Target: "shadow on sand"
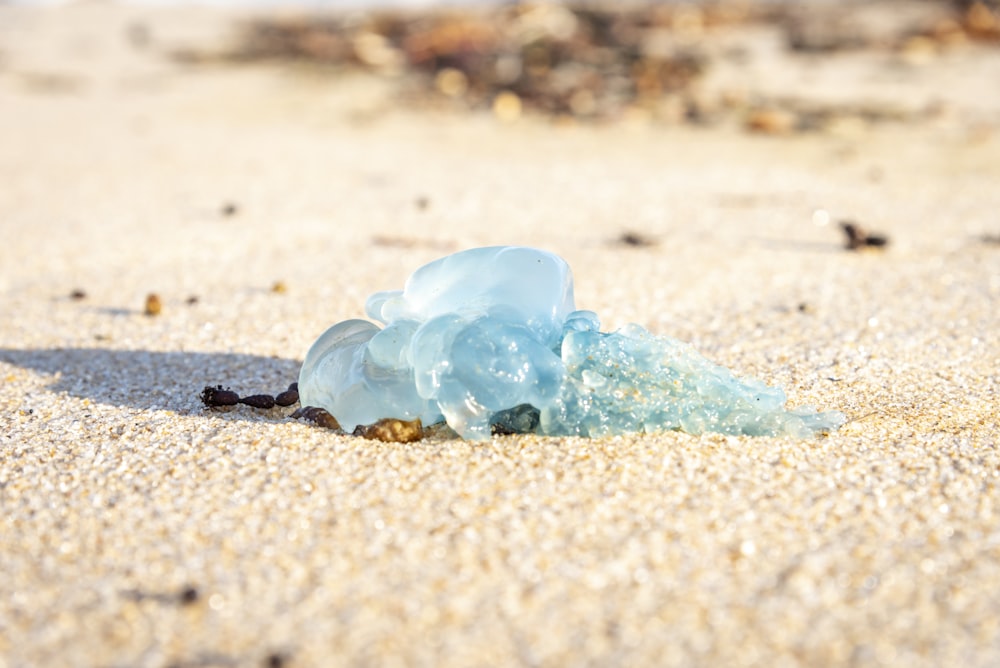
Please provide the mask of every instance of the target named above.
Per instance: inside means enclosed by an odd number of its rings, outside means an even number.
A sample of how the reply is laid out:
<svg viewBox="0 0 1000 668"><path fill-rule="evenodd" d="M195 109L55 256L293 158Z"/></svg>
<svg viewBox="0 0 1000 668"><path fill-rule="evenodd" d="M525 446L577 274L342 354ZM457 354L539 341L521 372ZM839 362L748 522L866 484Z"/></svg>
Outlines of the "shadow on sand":
<svg viewBox="0 0 1000 668"><path fill-rule="evenodd" d="M52 376L48 390L104 404L147 410L164 409L187 413L201 412L203 408L199 395L206 385L230 386L241 395L280 392L297 379L300 361L280 358L231 353L175 352L157 352L141 350L114 350L87 348L63 348L24 350L0 348L0 362ZM227 413L234 419L240 419L244 410Z"/></svg>

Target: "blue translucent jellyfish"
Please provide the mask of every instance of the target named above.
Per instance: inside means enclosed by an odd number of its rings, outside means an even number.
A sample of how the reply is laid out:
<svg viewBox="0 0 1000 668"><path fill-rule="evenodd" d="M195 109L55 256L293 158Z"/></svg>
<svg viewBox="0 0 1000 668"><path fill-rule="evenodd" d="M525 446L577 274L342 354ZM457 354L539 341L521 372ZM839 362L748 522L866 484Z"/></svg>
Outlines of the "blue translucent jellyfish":
<svg viewBox="0 0 1000 668"><path fill-rule="evenodd" d="M377 292L367 300L366 313L385 327L363 320L348 320L332 326L310 347L299 375L301 405L321 407L332 413L346 430L384 418L419 419L426 425L444 421L465 439L486 439L494 432L592 436L671 430L687 432L806 437L840 427L845 421L843 414L805 409L785 410L785 392L752 379L741 379L698 354L688 343L653 335L638 325L629 325L613 333L600 332L596 313L575 310L571 269L562 258L544 251L523 247L489 247L463 251L424 265L410 276L402 291Z"/></svg>

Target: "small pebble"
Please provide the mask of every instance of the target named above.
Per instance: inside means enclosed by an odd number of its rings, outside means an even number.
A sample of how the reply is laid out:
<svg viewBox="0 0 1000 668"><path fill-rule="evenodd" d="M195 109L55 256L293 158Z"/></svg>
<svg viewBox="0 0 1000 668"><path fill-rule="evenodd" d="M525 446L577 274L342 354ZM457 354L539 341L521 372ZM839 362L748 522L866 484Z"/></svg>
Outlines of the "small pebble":
<svg viewBox="0 0 1000 668"><path fill-rule="evenodd" d="M634 247L647 247L656 245L656 241L650 237L641 233L630 231L626 231L619 236L618 243L622 245Z"/></svg>
<svg viewBox="0 0 1000 668"><path fill-rule="evenodd" d="M760 109L750 113L745 122L746 129L751 132L776 135L781 134L788 134L794 130L797 120L795 114L789 111L778 109Z"/></svg>
<svg viewBox="0 0 1000 668"><path fill-rule="evenodd" d="M144 314L148 316L157 316L161 314L162 310L162 302L160 297L156 293L151 293L146 296L144 307Z"/></svg>
<svg viewBox="0 0 1000 668"><path fill-rule="evenodd" d="M194 586L186 586L180 593L178 597L181 604L184 605L190 605L198 601L200 596L199 592Z"/></svg>
<svg viewBox="0 0 1000 668"><path fill-rule="evenodd" d="M395 442L406 443L420 441L423 435L422 424L419 418L411 421L407 421L391 418L384 418L370 425L358 425L352 434L371 440L378 440L386 442Z"/></svg>
<svg viewBox="0 0 1000 668"><path fill-rule="evenodd" d="M339 423L335 417L323 408L315 407L305 407L297 410L290 416L295 419L303 419L324 428L335 430L340 430L341 428Z"/></svg>

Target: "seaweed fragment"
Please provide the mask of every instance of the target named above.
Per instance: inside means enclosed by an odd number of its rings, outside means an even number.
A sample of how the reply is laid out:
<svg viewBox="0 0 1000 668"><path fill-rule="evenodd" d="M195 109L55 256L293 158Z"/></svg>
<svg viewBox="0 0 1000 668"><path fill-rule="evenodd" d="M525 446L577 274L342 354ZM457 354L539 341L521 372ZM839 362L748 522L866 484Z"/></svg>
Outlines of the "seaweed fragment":
<svg viewBox="0 0 1000 668"><path fill-rule="evenodd" d="M889 242L888 237L882 234L869 231L862 227L854 221L846 220L840 222L840 226L846 237L845 246L847 250L858 250L868 248L875 248L880 249L886 247Z"/></svg>

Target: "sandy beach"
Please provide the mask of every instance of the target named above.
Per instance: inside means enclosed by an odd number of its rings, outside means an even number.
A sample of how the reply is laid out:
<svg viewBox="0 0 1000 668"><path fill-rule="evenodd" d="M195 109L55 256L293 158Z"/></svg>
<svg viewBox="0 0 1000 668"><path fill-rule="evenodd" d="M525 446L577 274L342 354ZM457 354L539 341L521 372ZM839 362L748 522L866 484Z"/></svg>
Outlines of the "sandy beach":
<svg viewBox="0 0 1000 668"><path fill-rule="evenodd" d="M219 10L130 7L94 2L43 8L0 6L0 636L0 666L857 666L990 666L1000 664L1000 336L1000 47L982 42L909 44L901 49L859 48L821 56L786 54L777 28L758 25L719 33L721 59L700 84L706 100L788 99L838 110L818 129L799 131L765 109L727 110L712 124L630 113L613 122L583 122L418 104L400 95L398 77L259 62L236 64L179 56L227 45L241 15ZM656 433L597 439L502 436L481 444L440 437L403 445L340 435L289 417L292 408L207 410L198 395L218 383L244 395L279 392L294 381L308 346L333 322L364 315L364 300L376 290L395 289L420 265L459 249L498 244L531 245L558 253L573 266L577 306L598 312L607 331L631 322L688 342L719 364L786 389L790 405L843 411L851 421L834 434L807 440ZM889 239L886 247L848 251L839 223L848 219ZM158 315L144 312L151 293L160 299Z"/></svg>

